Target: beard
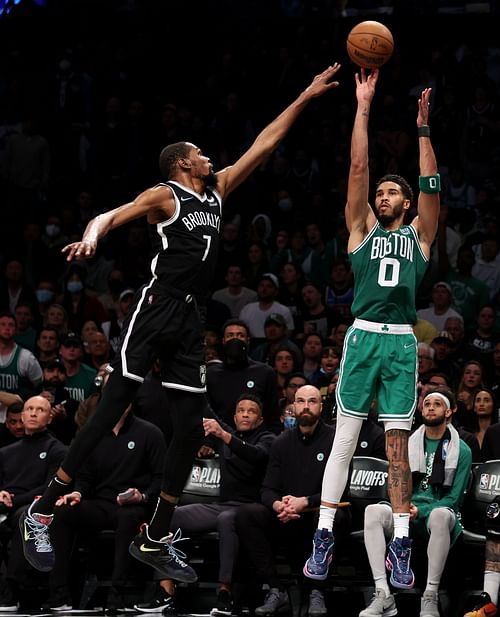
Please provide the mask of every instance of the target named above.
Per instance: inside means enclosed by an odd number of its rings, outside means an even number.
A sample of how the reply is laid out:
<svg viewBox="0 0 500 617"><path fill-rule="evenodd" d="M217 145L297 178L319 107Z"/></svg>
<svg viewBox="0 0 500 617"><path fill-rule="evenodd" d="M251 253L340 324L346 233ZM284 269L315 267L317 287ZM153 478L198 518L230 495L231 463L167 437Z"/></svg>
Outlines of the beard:
<svg viewBox="0 0 500 617"><path fill-rule="evenodd" d="M423 417L422 418L423 424L426 426L430 427L434 427L439 426L445 423L446 419L443 417L436 417L431 419Z"/></svg>
<svg viewBox="0 0 500 617"><path fill-rule="evenodd" d="M400 205L394 206L393 210L391 214L380 214L380 210L376 210L376 217L383 227L386 227L391 224L400 217L403 211L403 204L398 204Z"/></svg>
<svg viewBox="0 0 500 617"><path fill-rule="evenodd" d="M299 426L313 426L318 420L316 417L307 410L303 410L301 414L297 417L297 422Z"/></svg>
<svg viewBox="0 0 500 617"><path fill-rule="evenodd" d="M216 174L212 169L208 174L202 177L202 181L204 182L205 188L212 188L216 189L217 187L218 182L218 178Z"/></svg>

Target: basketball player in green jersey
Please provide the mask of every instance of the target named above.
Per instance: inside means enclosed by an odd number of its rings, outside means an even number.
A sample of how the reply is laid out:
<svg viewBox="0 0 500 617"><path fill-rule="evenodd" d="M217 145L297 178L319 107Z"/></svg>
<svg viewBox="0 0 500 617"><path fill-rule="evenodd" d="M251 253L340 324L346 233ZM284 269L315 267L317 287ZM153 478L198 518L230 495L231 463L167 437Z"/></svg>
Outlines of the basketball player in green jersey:
<svg viewBox="0 0 500 617"><path fill-rule="evenodd" d="M377 68L366 74L363 68L356 76L357 109L352 135L346 219L350 234L348 248L355 280L354 301L351 309L356 319L346 335L336 394L339 413L335 439L323 479L319 524L313 540L313 553L304 566L305 576L321 580L326 579L334 541L332 531L335 514L348 478L349 464L356 446L362 423L367 417L371 403L376 398L379 417L384 423L386 434L386 452L389 463L388 492L393 510L395 534L389 548L386 563L391 572L391 582L395 587L412 588L414 580L409 564L411 545L408 535L412 489L408 455L408 438L416 405L417 343L411 327L416 321L415 295L428 264L430 248L436 234L438 222L440 182L428 124L430 88L424 89L418 102L419 163L420 167L418 214L408 226L402 223L412 201L412 189L403 177L386 174L376 185L374 209L368 203L369 177L368 128L369 113L379 73Z"/></svg>

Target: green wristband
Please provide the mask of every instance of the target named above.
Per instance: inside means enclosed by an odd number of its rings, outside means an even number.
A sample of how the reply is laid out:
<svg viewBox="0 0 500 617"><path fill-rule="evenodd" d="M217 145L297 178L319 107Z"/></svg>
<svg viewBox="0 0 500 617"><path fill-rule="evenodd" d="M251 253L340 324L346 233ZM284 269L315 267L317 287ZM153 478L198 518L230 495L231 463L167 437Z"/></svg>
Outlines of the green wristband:
<svg viewBox="0 0 500 617"><path fill-rule="evenodd" d="M441 190L440 174L438 173L431 176L419 176L419 189L424 193L431 194L435 193L439 193Z"/></svg>

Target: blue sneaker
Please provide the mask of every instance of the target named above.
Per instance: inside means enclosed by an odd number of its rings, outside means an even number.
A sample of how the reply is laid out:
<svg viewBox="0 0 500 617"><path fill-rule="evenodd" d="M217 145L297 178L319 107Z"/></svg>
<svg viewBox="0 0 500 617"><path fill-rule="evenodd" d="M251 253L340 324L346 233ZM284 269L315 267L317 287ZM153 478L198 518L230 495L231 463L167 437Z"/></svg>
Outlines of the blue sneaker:
<svg viewBox="0 0 500 617"><path fill-rule="evenodd" d="M407 537L402 538L395 538L390 542L386 559L386 567L391 573L390 582L395 588L404 589L409 589L413 588L415 580L414 574L410 567L411 550L412 540Z"/></svg>
<svg viewBox="0 0 500 617"><path fill-rule="evenodd" d="M315 530L313 541L313 551L311 556L304 565L303 572L306 577L316 580L324 580L327 578L329 566L332 559L332 553L334 542L334 537L332 532L325 528Z"/></svg>

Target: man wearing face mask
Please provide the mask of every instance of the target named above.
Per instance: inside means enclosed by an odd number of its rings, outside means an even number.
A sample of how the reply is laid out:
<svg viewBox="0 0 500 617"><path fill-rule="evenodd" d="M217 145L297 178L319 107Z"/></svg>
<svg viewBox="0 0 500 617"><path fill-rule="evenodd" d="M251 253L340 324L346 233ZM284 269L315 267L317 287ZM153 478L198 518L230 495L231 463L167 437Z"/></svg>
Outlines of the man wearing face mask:
<svg viewBox="0 0 500 617"><path fill-rule="evenodd" d="M269 429L279 433L281 427L279 418L278 401L276 396L275 377L273 369L268 365L251 359L248 355L248 350L250 339L248 326L243 320L232 319L224 323L222 340L223 352L222 363L212 363L207 366L207 392L210 405L219 418L229 425L234 426L234 409L237 400L242 391L250 392L259 397L263 404L263 415L264 421Z"/></svg>

